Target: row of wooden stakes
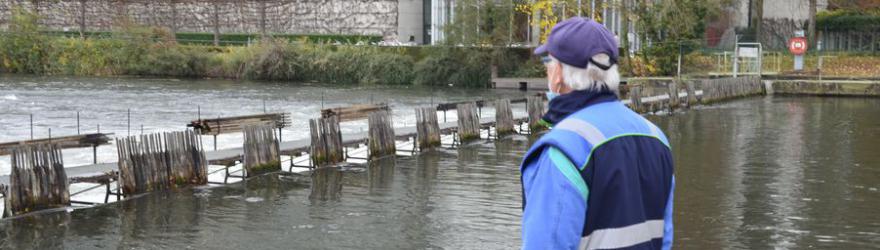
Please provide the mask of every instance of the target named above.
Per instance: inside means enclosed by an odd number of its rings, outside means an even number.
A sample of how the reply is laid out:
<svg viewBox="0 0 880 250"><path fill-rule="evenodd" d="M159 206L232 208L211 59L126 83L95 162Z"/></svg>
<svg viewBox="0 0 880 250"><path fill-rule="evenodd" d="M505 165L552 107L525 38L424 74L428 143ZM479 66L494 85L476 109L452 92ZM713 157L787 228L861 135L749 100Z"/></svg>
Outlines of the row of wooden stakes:
<svg viewBox="0 0 880 250"><path fill-rule="evenodd" d="M330 165L345 161L344 145L342 136L339 129L339 118L330 115L330 117L310 120L311 144L312 142L310 153L312 164L317 166ZM369 160L388 155L396 154L396 137L392 124L390 110L380 110L369 113L368 118L369 127L367 143ZM415 108L416 120L416 132L414 146L421 150L439 146L442 132L438 120L436 107ZM455 108L457 112L458 119L456 128L453 132L457 134L456 141L465 142L480 138L480 131L485 127L481 121L477 110L477 106L474 102L458 103ZM507 99L500 99L495 101L495 117L494 124L496 137L500 137L508 134L515 133L515 121L511 108L511 101ZM527 100L527 105L528 120L530 131L536 131L545 128L538 122L544 114L544 100L538 96L529 96Z"/></svg>
<svg viewBox="0 0 880 250"><path fill-rule="evenodd" d="M110 195L109 182L116 179L118 188L116 195L130 196L158 190L178 188L189 185L206 185L208 180L208 163L200 136L193 130L148 134L117 139L118 171L108 174L110 180L104 180ZM12 151L12 169L9 186L0 186L5 202L4 217L17 215L43 209L67 206L71 204L68 179L64 168L60 146L49 143L18 146ZM242 156L243 174L237 177L246 178L281 169L281 148L274 129L278 127L277 122L271 121L244 125L240 128L244 137ZM311 146L309 150L312 166L325 166L346 161L338 115L310 120ZM369 129L367 140L369 160L396 153L396 141L390 109L378 109L367 114ZM416 140L419 150L439 146L441 132L435 107L416 108ZM462 142L480 138L480 131L484 125L480 122L475 103L461 103L456 106L458 117L457 128L451 129L458 134L457 139ZM513 115L510 106L510 99L495 100L496 113L495 122L496 137L516 132ZM529 124L532 131L542 129L537 122L544 113L543 99L539 97L528 97Z"/></svg>

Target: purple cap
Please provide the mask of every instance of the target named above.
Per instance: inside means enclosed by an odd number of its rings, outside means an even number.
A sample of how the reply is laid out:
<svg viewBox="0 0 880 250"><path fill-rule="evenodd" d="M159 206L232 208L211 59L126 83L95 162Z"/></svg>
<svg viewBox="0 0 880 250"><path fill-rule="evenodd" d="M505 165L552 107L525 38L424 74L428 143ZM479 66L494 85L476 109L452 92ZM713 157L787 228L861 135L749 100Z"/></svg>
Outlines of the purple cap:
<svg viewBox="0 0 880 250"><path fill-rule="evenodd" d="M533 53L537 55L548 53L561 62L573 66L581 68L586 68L588 63L592 61L592 57L598 54L603 53L609 55L611 64L617 64L618 60L618 43L612 33L602 25L593 20L581 17L573 17L555 25L551 31L546 43L538 47ZM603 65L593 61L593 64L606 71L612 65Z"/></svg>

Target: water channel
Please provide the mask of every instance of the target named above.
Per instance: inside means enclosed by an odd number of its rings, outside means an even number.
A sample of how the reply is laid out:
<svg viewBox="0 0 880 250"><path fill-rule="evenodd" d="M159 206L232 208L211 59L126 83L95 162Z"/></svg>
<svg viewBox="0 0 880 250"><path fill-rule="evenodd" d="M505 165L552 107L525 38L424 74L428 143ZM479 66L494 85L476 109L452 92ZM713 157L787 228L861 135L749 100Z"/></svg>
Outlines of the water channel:
<svg viewBox="0 0 880 250"><path fill-rule="evenodd" d="M439 149L411 157L387 158L362 167L321 169L312 174L272 174L225 186L201 187L148 194L138 198L93 208L41 213L0 222L0 248L7 249L131 249L354 249L510 249L519 247L521 206L518 164L531 139L518 135L496 141L480 141L454 149ZM880 155L877 150L880 139L880 99L775 96L747 98L665 115L647 116L666 132L674 151L677 179L675 217L675 246L684 249L764 249L768 248L871 249L880 243ZM0 142L29 138L29 113L34 113L37 134L52 125L54 135L75 132L74 112L80 109L87 128L101 122L102 129L123 135L127 133L126 110L132 108L132 120L151 132L183 129L182 125L198 115L195 106L200 104L203 117L262 112L264 99L268 110L291 112L294 117L315 117L323 99L326 106L375 100L389 102L395 110L395 126L412 125L412 107L437 102L501 97L520 98L524 93L511 91L335 86L148 79L54 78L2 77L0 83ZM91 160L87 154L65 153L65 163ZM221 148L240 144L240 136L221 139ZM285 138L306 138L305 132L285 131ZM112 146L101 157L101 161L112 161ZM343 130L358 131L364 124L348 124ZM304 126L306 121L294 119L294 128ZM0 174L8 173L8 165L0 166Z"/></svg>

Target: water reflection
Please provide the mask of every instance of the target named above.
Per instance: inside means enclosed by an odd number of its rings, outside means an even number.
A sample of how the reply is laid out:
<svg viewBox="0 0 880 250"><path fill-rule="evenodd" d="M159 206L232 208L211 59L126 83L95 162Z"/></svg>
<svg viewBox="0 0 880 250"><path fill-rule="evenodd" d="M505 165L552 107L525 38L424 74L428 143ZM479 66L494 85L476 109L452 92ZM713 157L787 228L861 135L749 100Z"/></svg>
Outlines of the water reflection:
<svg viewBox="0 0 880 250"><path fill-rule="evenodd" d="M343 185L342 179L344 174L338 168L332 167L323 167L311 171L311 185L309 197L310 201L324 201L331 200L335 201L340 198Z"/></svg>
<svg viewBox="0 0 880 250"><path fill-rule="evenodd" d="M64 212L49 212L16 219L11 222L0 225L0 236L4 237L0 241L0 248L5 249L65 249L64 239L67 233L71 219L69 214Z"/></svg>
<svg viewBox="0 0 880 250"><path fill-rule="evenodd" d="M387 190L391 189L394 183L395 165L395 156L391 156L378 159L367 163L367 174L370 194L379 195L388 194Z"/></svg>
<svg viewBox="0 0 880 250"><path fill-rule="evenodd" d="M454 149L442 148L426 151L415 157L389 157L360 167L320 168L306 174L268 174L223 187L199 187L153 193L119 203L68 212L41 213L0 221L0 249L168 248L243 249L251 248L356 249L510 249L519 247L521 204L518 164L533 138L513 135L502 140L473 142ZM676 162L677 184L675 218L677 247L707 249L823 248L827 249L874 248L880 243L880 221L875 210L880 203L880 156L875 149L880 137L880 117L872 116L880 105L877 99L794 98L774 97L748 99L686 111L667 116L648 116L667 132Z"/></svg>

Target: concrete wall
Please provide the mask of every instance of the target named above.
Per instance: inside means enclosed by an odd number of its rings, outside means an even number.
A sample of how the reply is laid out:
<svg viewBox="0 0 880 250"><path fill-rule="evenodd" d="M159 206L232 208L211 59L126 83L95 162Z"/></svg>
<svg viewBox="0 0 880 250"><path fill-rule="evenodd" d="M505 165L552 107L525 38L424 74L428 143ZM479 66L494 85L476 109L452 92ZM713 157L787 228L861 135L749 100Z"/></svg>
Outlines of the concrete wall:
<svg viewBox="0 0 880 250"><path fill-rule="evenodd" d="M424 44L424 11L423 0L398 0L398 25L397 32L399 42L409 42L411 37L413 37L416 44Z"/></svg>
<svg viewBox="0 0 880 250"><path fill-rule="evenodd" d="M768 80L772 88L772 93L777 94L817 95L824 96L851 96L880 97L880 82L874 81L828 80L824 81L812 80Z"/></svg>
<svg viewBox="0 0 880 250"><path fill-rule="evenodd" d="M169 27L180 32L213 32L215 11L219 20L220 31L224 33L259 33L261 29L262 11L265 7L265 22L267 32L274 33L318 34L356 34L394 36L398 31L398 0L275 0L263 2L239 0L114 0L66 0L44 1L0 0L0 28L5 28L9 18L11 8L16 5L29 9L35 9L44 16L43 23L53 30L79 30L79 22L81 15L85 17L87 31L111 31L117 24L116 20L123 16L127 16L139 24ZM85 2L85 12L80 12L80 5Z"/></svg>

